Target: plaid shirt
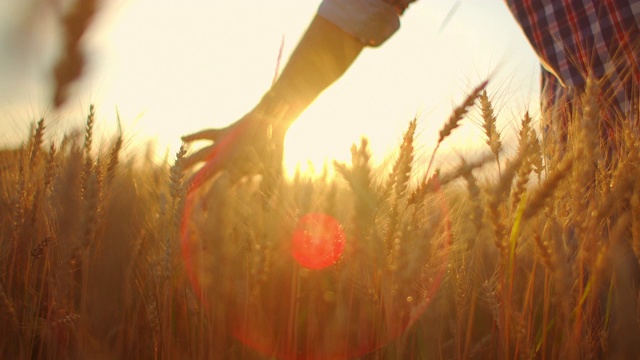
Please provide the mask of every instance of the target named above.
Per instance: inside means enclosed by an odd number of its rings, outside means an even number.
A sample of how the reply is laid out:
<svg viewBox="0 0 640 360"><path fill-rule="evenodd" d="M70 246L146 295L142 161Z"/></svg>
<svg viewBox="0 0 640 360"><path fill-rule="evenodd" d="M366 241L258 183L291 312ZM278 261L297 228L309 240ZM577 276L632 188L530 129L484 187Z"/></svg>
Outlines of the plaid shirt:
<svg viewBox="0 0 640 360"><path fill-rule="evenodd" d="M538 55L542 66L542 109L551 121L565 123L555 120L557 114L546 113L551 109L565 111L569 106L555 106L570 102L583 91L588 76L599 80L602 102L611 110L637 119L640 77L640 0L504 0L522 28L526 36ZM379 45L396 31L400 23L394 22L414 0L324 0L318 13L370 45ZM341 5L342 21L334 21L336 4ZM349 15L349 11L358 13L357 19ZM362 14L375 13L371 18ZM374 29L386 29L377 34ZM563 116L564 121L569 117Z"/></svg>
<svg viewBox="0 0 640 360"><path fill-rule="evenodd" d="M566 122L570 117L571 106L561 106L570 103L581 94L589 77L598 80L603 117L608 124L620 115L637 121L640 77L640 0L505 0L539 57L542 65L541 104L544 113L545 129L549 131L552 126L561 125L561 134L565 133Z"/></svg>

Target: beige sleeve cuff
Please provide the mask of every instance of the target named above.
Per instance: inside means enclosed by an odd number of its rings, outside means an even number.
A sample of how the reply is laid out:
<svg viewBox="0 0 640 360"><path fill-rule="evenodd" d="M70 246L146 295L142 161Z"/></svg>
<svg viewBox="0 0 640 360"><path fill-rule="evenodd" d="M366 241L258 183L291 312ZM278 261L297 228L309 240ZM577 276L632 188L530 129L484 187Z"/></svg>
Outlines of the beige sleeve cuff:
<svg viewBox="0 0 640 360"><path fill-rule="evenodd" d="M333 23L346 32L356 37L366 46L379 46L390 37L399 29L400 25L399 17L394 8L390 5L380 0L323 0L318 10L318 15Z"/></svg>

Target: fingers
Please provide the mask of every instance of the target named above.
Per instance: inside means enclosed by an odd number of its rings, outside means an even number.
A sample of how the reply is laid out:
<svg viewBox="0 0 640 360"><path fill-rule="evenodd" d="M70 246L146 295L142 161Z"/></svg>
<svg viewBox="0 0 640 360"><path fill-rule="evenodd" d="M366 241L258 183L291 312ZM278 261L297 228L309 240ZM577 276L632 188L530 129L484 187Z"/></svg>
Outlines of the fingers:
<svg viewBox="0 0 640 360"><path fill-rule="evenodd" d="M206 140L217 141L219 136L222 131L221 129L205 129L207 130L200 131L192 134L186 135L181 138L183 142L190 142L200 140Z"/></svg>
<svg viewBox="0 0 640 360"><path fill-rule="evenodd" d="M215 145L211 145L203 148L199 150L193 154L183 159L183 168L188 169L197 163L203 161L207 160L207 158L212 151L214 151Z"/></svg>
<svg viewBox="0 0 640 360"><path fill-rule="evenodd" d="M203 183L212 178L217 174L223 170L222 162L220 158L214 157L204 164L205 165L192 176L191 176L187 182L187 191L190 192L200 187Z"/></svg>

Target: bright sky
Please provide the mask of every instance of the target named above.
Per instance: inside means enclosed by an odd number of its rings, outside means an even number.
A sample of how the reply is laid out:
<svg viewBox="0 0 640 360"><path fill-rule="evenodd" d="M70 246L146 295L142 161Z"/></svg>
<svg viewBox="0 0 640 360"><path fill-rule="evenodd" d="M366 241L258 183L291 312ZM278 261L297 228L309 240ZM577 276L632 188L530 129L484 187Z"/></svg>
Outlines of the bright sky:
<svg viewBox="0 0 640 360"><path fill-rule="evenodd" d="M48 72L55 59L58 32L54 18L25 4L21 10L12 2L0 2L0 107L0 145L13 145L25 139L31 122L43 115L47 115L52 131L62 133L71 127L81 125L89 104L94 103L98 110L98 128L112 135L116 125L116 107L121 115L125 135L131 137L129 148L133 150L148 138L156 139L160 153L177 150L180 135L204 128L224 126L239 118L254 106L271 83L281 42L284 36L284 61L288 58L315 12L321 0L188 0L104 0L104 9L85 41L91 62L85 77L75 88L71 101L59 113L51 114L49 102ZM319 169L325 159L349 160L349 147L363 135L369 136L376 161L397 145L406 125L416 114L420 115L420 140L426 151L432 147L438 130L465 93L492 74L489 94L495 98L504 131L510 134L527 107L537 113L539 65L526 40L502 0L461 0L452 16L448 17L455 3L451 0L422 0L413 4L403 17L401 30L380 48L366 49L348 73L325 93L301 116L288 133L286 163L290 169L297 163L311 160ZM482 148L483 139L479 127L468 122L442 150L467 153Z"/></svg>

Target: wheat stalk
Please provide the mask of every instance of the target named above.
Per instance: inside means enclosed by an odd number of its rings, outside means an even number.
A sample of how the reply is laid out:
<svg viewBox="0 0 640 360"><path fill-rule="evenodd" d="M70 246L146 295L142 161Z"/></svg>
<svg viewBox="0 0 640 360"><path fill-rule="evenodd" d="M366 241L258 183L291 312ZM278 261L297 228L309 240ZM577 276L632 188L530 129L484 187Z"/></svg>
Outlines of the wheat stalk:
<svg viewBox="0 0 640 360"><path fill-rule="evenodd" d="M50 149L48 154L43 186L45 195L53 190L53 186L52 184L55 177L58 169L56 161L56 150L55 143L51 142Z"/></svg>
<svg viewBox="0 0 640 360"><path fill-rule="evenodd" d="M559 165L555 170L551 172L549 176L541 186L529 197L523 214L523 218L526 219L533 216L543 207L545 203L553 194L558 187L560 182L569 175L574 163L573 159L567 156Z"/></svg>
<svg viewBox="0 0 640 360"><path fill-rule="evenodd" d="M118 165L120 154L121 149L123 144L123 140L122 131L121 132L119 113L118 116L118 121L119 127L118 135L112 148L110 154L106 172L105 177L106 185L108 188L111 184L115 175L116 169Z"/></svg>
<svg viewBox="0 0 640 360"><path fill-rule="evenodd" d="M395 197L393 201L395 202L399 201L406 191L411 173L414 154L414 137L417 123L417 119L414 118L409 124L408 128L403 135L403 139L398 156L389 175L387 184L385 188L388 191L395 190Z"/></svg>
<svg viewBox="0 0 640 360"><path fill-rule="evenodd" d="M10 324L13 328L17 329L19 326L18 315L16 311L12 301L7 295L1 282L0 284L0 305L1 305L0 309L4 309L4 312L9 315Z"/></svg>
<svg viewBox="0 0 640 360"><path fill-rule="evenodd" d="M359 148L355 144L351 147L352 159L352 168L350 169L344 164L334 161L334 167L339 174L346 180L354 195L354 207L355 211L354 218L356 236L364 241L369 235L374 218L375 211L378 204L372 186L371 170L370 159L371 155L368 146L368 140L362 136Z"/></svg>
<svg viewBox="0 0 640 360"><path fill-rule="evenodd" d="M486 88L488 81L484 81L474 89L471 92L465 99L462 104L456 107L439 133L439 137L428 164L426 174L428 175L430 170L436 153L440 145L452 132L455 129L459 126L459 123L466 114L471 106L475 103L476 99L480 96L481 92Z"/></svg>
<svg viewBox="0 0 640 360"><path fill-rule="evenodd" d="M496 125L496 119L491 101L488 98L486 90L483 90L480 95L480 101L483 121L482 124L483 129L487 138L486 143L490 148L495 157L499 173L500 171L500 160L499 156L502 146L500 139L500 134L497 130Z"/></svg>
<svg viewBox="0 0 640 360"><path fill-rule="evenodd" d="M84 156L84 160L81 178L81 191L84 198L88 184L89 179L94 167L94 165L91 152L92 148L93 136L93 128L95 121L95 107L91 104L85 125L85 132L83 152Z"/></svg>
<svg viewBox="0 0 640 360"><path fill-rule="evenodd" d="M532 169L532 165L531 158L533 154L528 154L523 157L522 163L517 169L515 188L511 195L512 203L511 210L513 213L519 204L523 194L525 193L529 179L529 175ZM519 137L519 152L523 153L527 149L532 147L532 130L530 126L531 119L527 111L524 117Z"/></svg>
<svg viewBox="0 0 640 360"><path fill-rule="evenodd" d="M98 176L97 174L92 172L87 181L87 187L84 200L85 199L83 215L84 219L83 221L82 244L86 247L93 243L95 238L97 225L99 218L99 202L100 192Z"/></svg>
<svg viewBox="0 0 640 360"><path fill-rule="evenodd" d="M164 237L164 252L162 266L165 279L170 279L172 272L172 253L173 246L172 239L179 231L182 220L182 209L185 199L185 190L183 184L184 173L183 166L184 159L186 155L186 145L182 144L179 150L176 154L176 160L170 171L170 193L172 201L171 205L172 219L173 219L171 231Z"/></svg>
<svg viewBox="0 0 640 360"><path fill-rule="evenodd" d="M403 141L401 145L398 158L389 177L394 191L394 195L391 201L390 220L387 230L387 234L385 238L385 244L388 251L388 267L391 269L397 269L398 256L401 250L401 239L399 225L401 221L405 207L404 202L412 169L414 145L413 144L417 121L414 118L410 123L403 137Z"/></svg>
<svg viewBox="0 0 640 360"><path fill-rule="evenodd" d="M45 126L44 123L44 118L41 118L38 122L31 144L31 151L29 161L30 169L33 169L36 163L38 155L43 143Z"/></svg>
<svg viewBox="0 0 640 360"><path fill-rule="evenodd" d="M537 135L536 131L532 129L530 133L531 134L530 138L529 143L531 154L529 159L537 176L538 181L541 180L544 169L544 156L540 142Z"/></svg>
<svg viewBox="0 0 640 360"><path fill-rule="evenodd" d="M462 177L463 177L467 185L467 190L469 198L471 201L471 210L470 219L474 227L476 232L476 236L471 237L474 242L469 244L469 249L472 249L475 245L475 240L482 229L483 221L482 222L484 211L482 207L480 199L481 195L481 191L476 178L473 174L471 170L462 173Z"/></svg>
<svg viewBox="0 0 640 360"><path fill-rule="evenodd" d="M521 165L527 155L527 144L522 144L515 158L509 160L506 165L504 170L500 176L497 183L489 190L485 213L488 217L494 231L494 244L505 256L508 249L504 243L506 226L501 203L507 196L511 189L512 183L518 169Z"/></svg>

